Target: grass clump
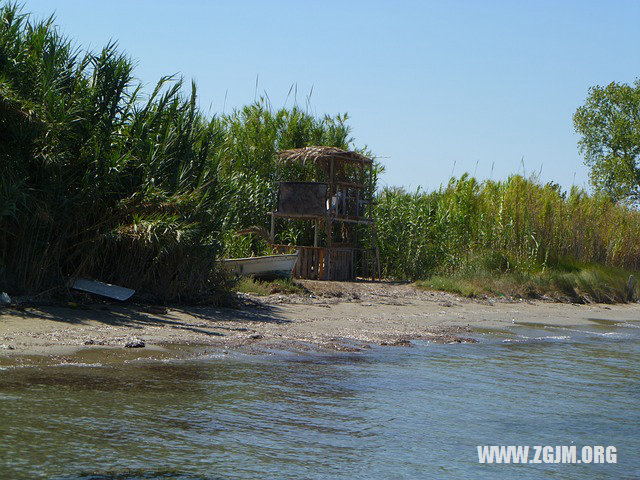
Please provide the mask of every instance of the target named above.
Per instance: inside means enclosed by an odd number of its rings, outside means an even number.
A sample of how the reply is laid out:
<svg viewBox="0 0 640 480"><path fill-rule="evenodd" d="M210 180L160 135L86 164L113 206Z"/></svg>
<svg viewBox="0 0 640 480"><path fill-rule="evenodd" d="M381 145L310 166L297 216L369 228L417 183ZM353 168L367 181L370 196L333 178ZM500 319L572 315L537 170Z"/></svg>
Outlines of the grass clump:
<svg viewBox="0 0 640 480"><path fill-rule="evenodd" d="M594 302L609 303L636 301L640 300L640 287L636 281L630 288L630 274L637 278L639 273L595 264L582 265L569 262L564 262L555 268L527 274L503 272L487 273L469 272L450 275L435 275L428 279L415 282L418 287L446 291L467 297L498 296L538 299L543 298L566 302L583 303L590 303Z"/></svg>
<svg viewBox="0 0 640 480"><path fill-rule="evenodd" d="M275 294L303 294L308 293L307 289L301 284L289 278L280 278L272 280L262 280L251 277L240 277L235 285L235 290L240 293L259 295L261 296Z"/></svg>
<svg viewBox="0 0 640 480"><path fill-rule="evenodd" d="M557 268L539 275L536 279L536 284L541 291L558 292L555 297L563 295L570 299L579 303L599 302L608 303L631 301L638 301L640 297L640 286L635 281L630 286L630 275L638 279L638 272L632 273L626 270L595 264L581 266L574 266L569 269Z"/></svg>
<svg viewBox="0 0 640 480"><path fill-rule="evenodd" d="M483 288L475 282L473 278L456 277L450 276L440 276L436 275L428 280L417 281L416 285L420 287L444 291L457 294L462 296L471 298L480 296L486 293Z"/></svg>

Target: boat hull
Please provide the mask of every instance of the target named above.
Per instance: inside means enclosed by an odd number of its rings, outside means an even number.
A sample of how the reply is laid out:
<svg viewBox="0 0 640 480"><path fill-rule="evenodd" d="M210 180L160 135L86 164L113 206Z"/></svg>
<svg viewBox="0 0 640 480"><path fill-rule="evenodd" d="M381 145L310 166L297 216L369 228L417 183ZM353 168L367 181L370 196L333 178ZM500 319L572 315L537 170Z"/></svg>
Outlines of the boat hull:
<svg viewBox="0 0 640 480"><path fill-rule="evenodd" d="M298 259L298 253L294 254L272 255L267 256L253 257L234 259L226 259L222 260L224 266L228 271L237 275L252 275L256 277L286 277L291 278L293 269Z"/></svg>

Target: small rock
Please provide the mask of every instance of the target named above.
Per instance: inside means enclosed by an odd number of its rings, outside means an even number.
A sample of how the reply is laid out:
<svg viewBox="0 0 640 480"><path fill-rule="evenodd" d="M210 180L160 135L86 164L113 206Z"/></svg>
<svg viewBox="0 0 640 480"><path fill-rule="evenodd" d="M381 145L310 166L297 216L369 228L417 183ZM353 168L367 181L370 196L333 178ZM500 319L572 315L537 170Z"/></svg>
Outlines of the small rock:
<svg viewBox="0 0 640 480"><path fill-rule="evenodd" d="M140 339L135 338L126 342L124 345L125 348L144 348L146 344L145 343L144 341Z"/></svg>
<svg viewBox="0 0 640 480"><path fill-rule="evenodd" d="M5 292L2 292L0 295L0 304L7 306L11 304L11 299L9 295Z"/></svg>

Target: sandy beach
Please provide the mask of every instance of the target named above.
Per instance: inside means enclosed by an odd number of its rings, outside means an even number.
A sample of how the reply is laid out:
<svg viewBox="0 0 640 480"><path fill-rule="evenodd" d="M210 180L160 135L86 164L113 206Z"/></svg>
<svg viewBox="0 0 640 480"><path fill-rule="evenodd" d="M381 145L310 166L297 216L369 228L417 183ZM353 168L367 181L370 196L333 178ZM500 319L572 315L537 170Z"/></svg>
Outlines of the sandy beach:
<svg viewBox="0 0 640 480"><path fill-rule="evenodd" d="M48 306L0 309L0 365L77 361L94 362L116 362L136 358L171 358L189 356L214 350L239 350L256 353L284 350L291 351L359 351L372 345L409 346L414 339L443 343L473 342L473 331L479 329L498 329L502 326L517 324L577 325L640 320L640 304L595 304L581 305L497 298L469 299L441 292L419 290L408 284L323 282L304 281L309 294L255 296L241 295L240 308L188 307L163 308L128 304L93 304L73 307Z"/></svg>

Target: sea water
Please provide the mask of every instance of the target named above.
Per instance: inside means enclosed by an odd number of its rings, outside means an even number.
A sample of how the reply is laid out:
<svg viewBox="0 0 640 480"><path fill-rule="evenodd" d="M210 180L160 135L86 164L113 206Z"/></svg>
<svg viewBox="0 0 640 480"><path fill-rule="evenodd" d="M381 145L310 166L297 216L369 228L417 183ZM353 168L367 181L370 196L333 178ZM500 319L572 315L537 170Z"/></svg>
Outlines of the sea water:
<svg viewBox="0 0 640 480"><path fill-rule="evenodd" d="M310 354L280 353L269 355L216 354L190 361L136 362L118 366L69 365L42 367L6 368L0 371L0 478L5 479L247 479L543 479L631 479L640 477L640 327L632 321L596 322L587 327L550 327L515 325L504 330L475 332L478 343L445 345L415 342L412 347L378 347L356 354ZM617 464L479 464L478 445L576 446L579 459L582 446L616 446Z"/></svg>

